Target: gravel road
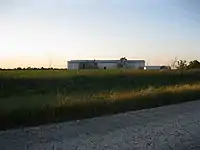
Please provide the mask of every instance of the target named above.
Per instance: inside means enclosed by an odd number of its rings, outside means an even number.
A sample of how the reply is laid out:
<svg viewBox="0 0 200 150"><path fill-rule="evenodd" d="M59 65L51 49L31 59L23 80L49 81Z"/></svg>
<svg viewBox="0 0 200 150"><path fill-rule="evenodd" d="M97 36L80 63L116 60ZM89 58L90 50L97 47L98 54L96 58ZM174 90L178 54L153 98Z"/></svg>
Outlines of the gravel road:
<svg viewBox="0 0 200 150"><path fill-rule="evenodd" d="M117 115L97 118L80 121L61 123L29 128L5 131L0 131L0 150L89 150L93 149L100 150L196 150L200 149L200 101L193 101L195 102L183 103L178 105L174 105L131 112Z"/></svg>

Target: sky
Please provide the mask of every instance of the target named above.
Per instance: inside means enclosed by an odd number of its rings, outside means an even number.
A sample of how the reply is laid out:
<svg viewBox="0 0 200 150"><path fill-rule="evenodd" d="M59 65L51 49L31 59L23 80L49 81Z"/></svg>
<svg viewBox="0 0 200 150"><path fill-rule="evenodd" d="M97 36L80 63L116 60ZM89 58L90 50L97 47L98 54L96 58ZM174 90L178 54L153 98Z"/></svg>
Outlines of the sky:
<svg viewBox="0 0 200 150"><path fill-rule="evenodd" d="M147 65L170 65L175 57L178 59L190 60L199 59L200 53L200 0L0 0L0 68L29 67L49 67L49 66L61 68L66 67L68 60L79 59L119 59L124 56L128 59L144 59Z"/></svg>

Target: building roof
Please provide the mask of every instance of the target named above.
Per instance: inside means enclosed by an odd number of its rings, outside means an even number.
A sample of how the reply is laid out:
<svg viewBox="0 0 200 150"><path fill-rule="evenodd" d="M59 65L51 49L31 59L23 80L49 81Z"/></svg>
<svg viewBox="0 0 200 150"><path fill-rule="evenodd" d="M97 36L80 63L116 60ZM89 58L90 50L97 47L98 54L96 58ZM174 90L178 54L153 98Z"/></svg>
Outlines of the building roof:
<svg viewBox="0 0 200 150"><path fill-rule="evenodd" d="M121 60L95 60L95 62L100 63L116 63L120 61ZM67 62L78 63L83 63L90 62L94 62L94 60L71 60ZM128 63L142 62L143 62L144 64L145 60L127 60Z"/></svg>

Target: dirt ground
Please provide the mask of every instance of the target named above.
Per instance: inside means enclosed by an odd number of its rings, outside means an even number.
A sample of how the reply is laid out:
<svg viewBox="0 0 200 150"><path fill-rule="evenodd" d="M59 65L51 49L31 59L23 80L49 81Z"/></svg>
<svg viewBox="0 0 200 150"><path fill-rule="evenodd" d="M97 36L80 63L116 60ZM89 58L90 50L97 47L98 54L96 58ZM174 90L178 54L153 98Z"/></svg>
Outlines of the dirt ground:
<svg viewBox="0 0 200 150"><path fill-rule="evenodd" d="M92 149L97 150L172 150L195 150L200 149L200 101L196 101L185 103L162 107L131 112L122 114L79 121L61 123L35 127L5 131L0 131L0 149L3 150L88 150Z"/></svg>

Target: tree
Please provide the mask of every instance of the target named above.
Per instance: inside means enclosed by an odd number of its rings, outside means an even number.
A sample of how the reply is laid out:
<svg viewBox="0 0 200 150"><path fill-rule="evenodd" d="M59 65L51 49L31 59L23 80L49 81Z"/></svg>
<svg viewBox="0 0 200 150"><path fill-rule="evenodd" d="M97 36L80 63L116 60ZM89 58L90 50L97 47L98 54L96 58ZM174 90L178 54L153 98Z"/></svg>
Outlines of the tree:
<svg viewBox="0 0 200 150"><path fill-rule="evenodd" d="M22 70L22 68L20 67L18 67L17 70Z"/></svg>
<svg viewBox="0 0 200 150"><path fill-rule="evenodd" d="M200 67L200 62L196 60L192 61L190 61L188 67L187 65L187 69L199 69Z"/></svg>
<svg viewBox="0 0 200 150"><path fill-rule="evenodd" d="M177 63L178 61L176 56L172 61L171 67L172 69L176 69L177 67Z"/></svg>
<svg viewBox="0 0 200 150"><path fill-rule="evenodd" d="M93 69L98 69L98 64L95 59L93 62Z"/></svg>
<svg viewBox="0 0 200 150"><path fill-rule="evenodd" d="M183 70L181 69L187 69L187 61L185 60L181 60L177 61L177 63L176 68L179 69Z"/></svg>
<svg viewBox="0 0 200 150"><path fill-rule="evenodd" d="M127 58L126 57L122 57L121 59L120 57L120 62L118 64L118 68L125 68L127 65Z"/></svg>
<svg viewBox="0 0 200 150"><path fill-rule="evenodd" d="M27 70L32 70L32 68L31 67L27 67Z"/></svg>
<svg viewBox="0 0 200 150"><path fill-rule="evenodd" d="M165 70L171 70L171 67L169 66L161 66L160 69Z"/></svg>
<svg viewBox="0 0 200 150"><path fill-rule="evenodd" d="M125 57L123 57L119 59L121 60L119 61L123 62L127 61L127 58Z"/></svg>
<svg viewBox="0 0 200 150"><path fill-rule="evenodd" d="M190 61L188 64L186 60L177 60L177 59L176 57L173 61L172 59L172 63L171 68L176 69L182 70L185 69L200 69L200 62L196 60Z"/></svg>

